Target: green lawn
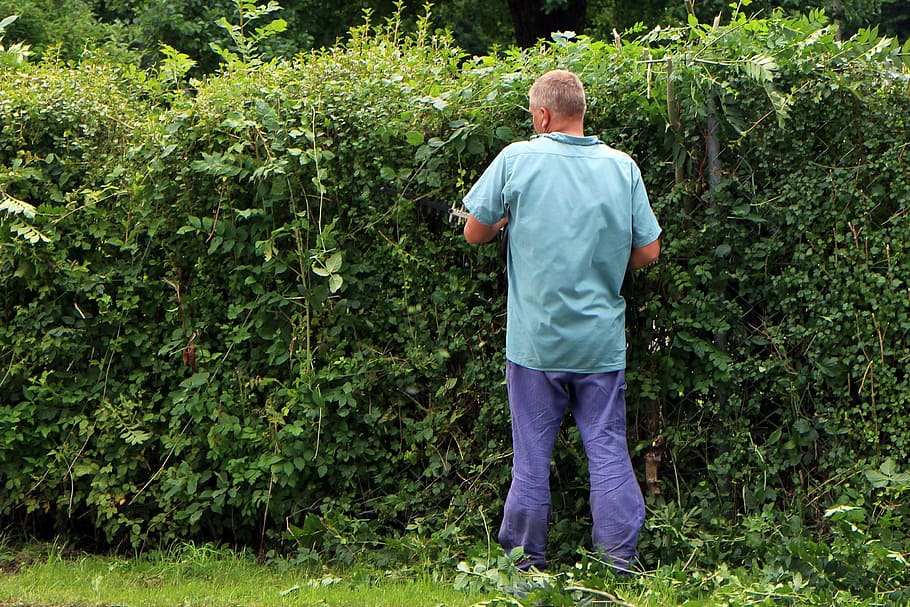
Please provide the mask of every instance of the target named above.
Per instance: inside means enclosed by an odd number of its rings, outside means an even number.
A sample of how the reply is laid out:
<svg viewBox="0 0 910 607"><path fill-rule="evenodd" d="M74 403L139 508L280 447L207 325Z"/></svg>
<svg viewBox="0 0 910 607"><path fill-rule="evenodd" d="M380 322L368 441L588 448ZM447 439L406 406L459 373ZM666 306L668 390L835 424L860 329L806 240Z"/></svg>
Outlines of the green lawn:
<svg viewBox="0 0 910 607"><path fill-rule="evenodd" d="M428 574L345 574L343 578L327 572L308 572L302 568L283 568L259 565L255 560L221 551L201 549L198 554L188 554L186 550L178 557L151 558L147 556L131 559L53 553L38 560L26 554L8 555L0 562L0 606L96 606L162 607L191 606L231 607L238 606L407 607L470 606L486 597L456 590L450 581L435 580Z"/></svg>
<svg viewBox="0 0 910 607"><path fill-rule="evenodd" d="M713 572L667 568L630 578L590 575L579 569L553 574L526 574L491 563L460 566L459 572L442 567L437 571L423 563L416 569L404 568L386 571L360 566L339 572L328 569L261 564L247 553L235 553L222 548L183 546L165 554L152 552L129 558L80 554L47 544L14 549L0 543L0 607L348 607L540 607L548 605L568 607L577 605L623 607L775 607L779 605L814 607L867 607L896 604L882 596L862 599L844 591L811 589L796 576L788 583L765 581L760 571L728 571L724 566ZM524 588L516 595L515 586Z"/></svg>

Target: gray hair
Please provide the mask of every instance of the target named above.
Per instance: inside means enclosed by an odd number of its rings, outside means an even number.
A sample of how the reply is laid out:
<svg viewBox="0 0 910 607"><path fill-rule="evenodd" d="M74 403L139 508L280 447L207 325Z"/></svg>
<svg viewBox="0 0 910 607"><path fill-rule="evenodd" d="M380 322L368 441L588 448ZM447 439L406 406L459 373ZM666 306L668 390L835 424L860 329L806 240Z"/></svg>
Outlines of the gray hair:
<svg viewBox="0 0 910 607"><path fill-rule="evenodd" d="M586 100L583 86L579 78L571 72L564 70L553 70L542 75L532 86L529 93L530 105L548 108L552 113L569 118L583 117L586 109Z"/></svg>

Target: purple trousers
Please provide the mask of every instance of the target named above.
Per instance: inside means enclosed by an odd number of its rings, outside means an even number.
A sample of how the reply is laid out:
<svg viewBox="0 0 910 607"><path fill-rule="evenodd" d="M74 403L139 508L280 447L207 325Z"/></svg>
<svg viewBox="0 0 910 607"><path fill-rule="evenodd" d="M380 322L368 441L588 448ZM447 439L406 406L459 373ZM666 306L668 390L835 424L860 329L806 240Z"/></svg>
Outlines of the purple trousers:
<svg viewBox="0 0 910 607"><path fill-rule="evenodd" d="M625 388L624 371L590 374L535 371L507 361L506 376L512 423L513 451L512 481L505 504L503 521L499 533L499 541L507 553L517 547L523 547L527 566L546 567L546 543L551 504L549 481L552 452L563 419L570 406L587 454L590 478L590 505L593 521L592 538L595 550L609 562L621 569L629 567L636 557L638 537L645 517L642 493L631 466L626 437Z"/></svg>

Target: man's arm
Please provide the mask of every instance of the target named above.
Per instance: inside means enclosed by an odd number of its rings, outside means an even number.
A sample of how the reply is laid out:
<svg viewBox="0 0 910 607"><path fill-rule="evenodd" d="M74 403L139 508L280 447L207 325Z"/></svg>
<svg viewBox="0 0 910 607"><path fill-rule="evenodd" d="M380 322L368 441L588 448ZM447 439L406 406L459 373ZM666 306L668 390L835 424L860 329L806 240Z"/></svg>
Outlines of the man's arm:
<svg viewBox="0 0 910 607"><path fill-rule="evenodd" d="M493 225L483 224L472 215L470 215L466 221L463 233L468 243L473 244L481 244L489 242L494 239L499 232L508 222L508 217L505 217Z"/></svg>
<svg viewBox="0 0 910 607"><path fill-rule="evenodd" d="M659 239L649 244L636 248L632 249L628 266L630 270L636 270L645 266L655 261L659 257L660 251L660 243Z"/></svg>

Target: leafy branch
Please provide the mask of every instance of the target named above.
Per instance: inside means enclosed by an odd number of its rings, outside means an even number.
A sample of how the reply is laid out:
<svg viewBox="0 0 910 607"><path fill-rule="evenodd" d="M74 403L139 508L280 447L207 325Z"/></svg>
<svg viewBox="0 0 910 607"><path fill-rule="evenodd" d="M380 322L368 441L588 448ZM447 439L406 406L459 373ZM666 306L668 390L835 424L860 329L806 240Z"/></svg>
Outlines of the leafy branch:
<svg viewBox="0 0 910 607"><path fill-rule="evenodd" d="M20 220L22 218L30 220L35 218L36 210L34 206L24 201L15 198L3 191L0 191L0 211L4 211L10 220L9 229L14 233L31 244L36 244L40 242L50 242L50 238L33 226ZM0 226L4 222L0 219Z"/></svg>
<svg viewBox="0 0 910 607"><path fill-rule="evenodd" d="M20 42L14 43L7 48L3 45L4 33L6 28L18 19L18 15L12 15L0 20L0 65L5 65L16 66L23 65L31 54L30 46Z"/></svg>
<svg viewBox="0 0 910 607"><path fill-rule="evenodd" d="M238 23L230 23L224 16L215 23L228 32L234 46L234 50L227 49L214 42L209 45L226 63L230 69L254 67L262 63L260 56L262 43L269 38L287 30L287 22L281 18L274 19L265 25L251 30L252 23L272 13L283 10L276 0L272 0L266 5L258 5L254 2L249 0L236 0L236 5L239 15Z"/></svg>

